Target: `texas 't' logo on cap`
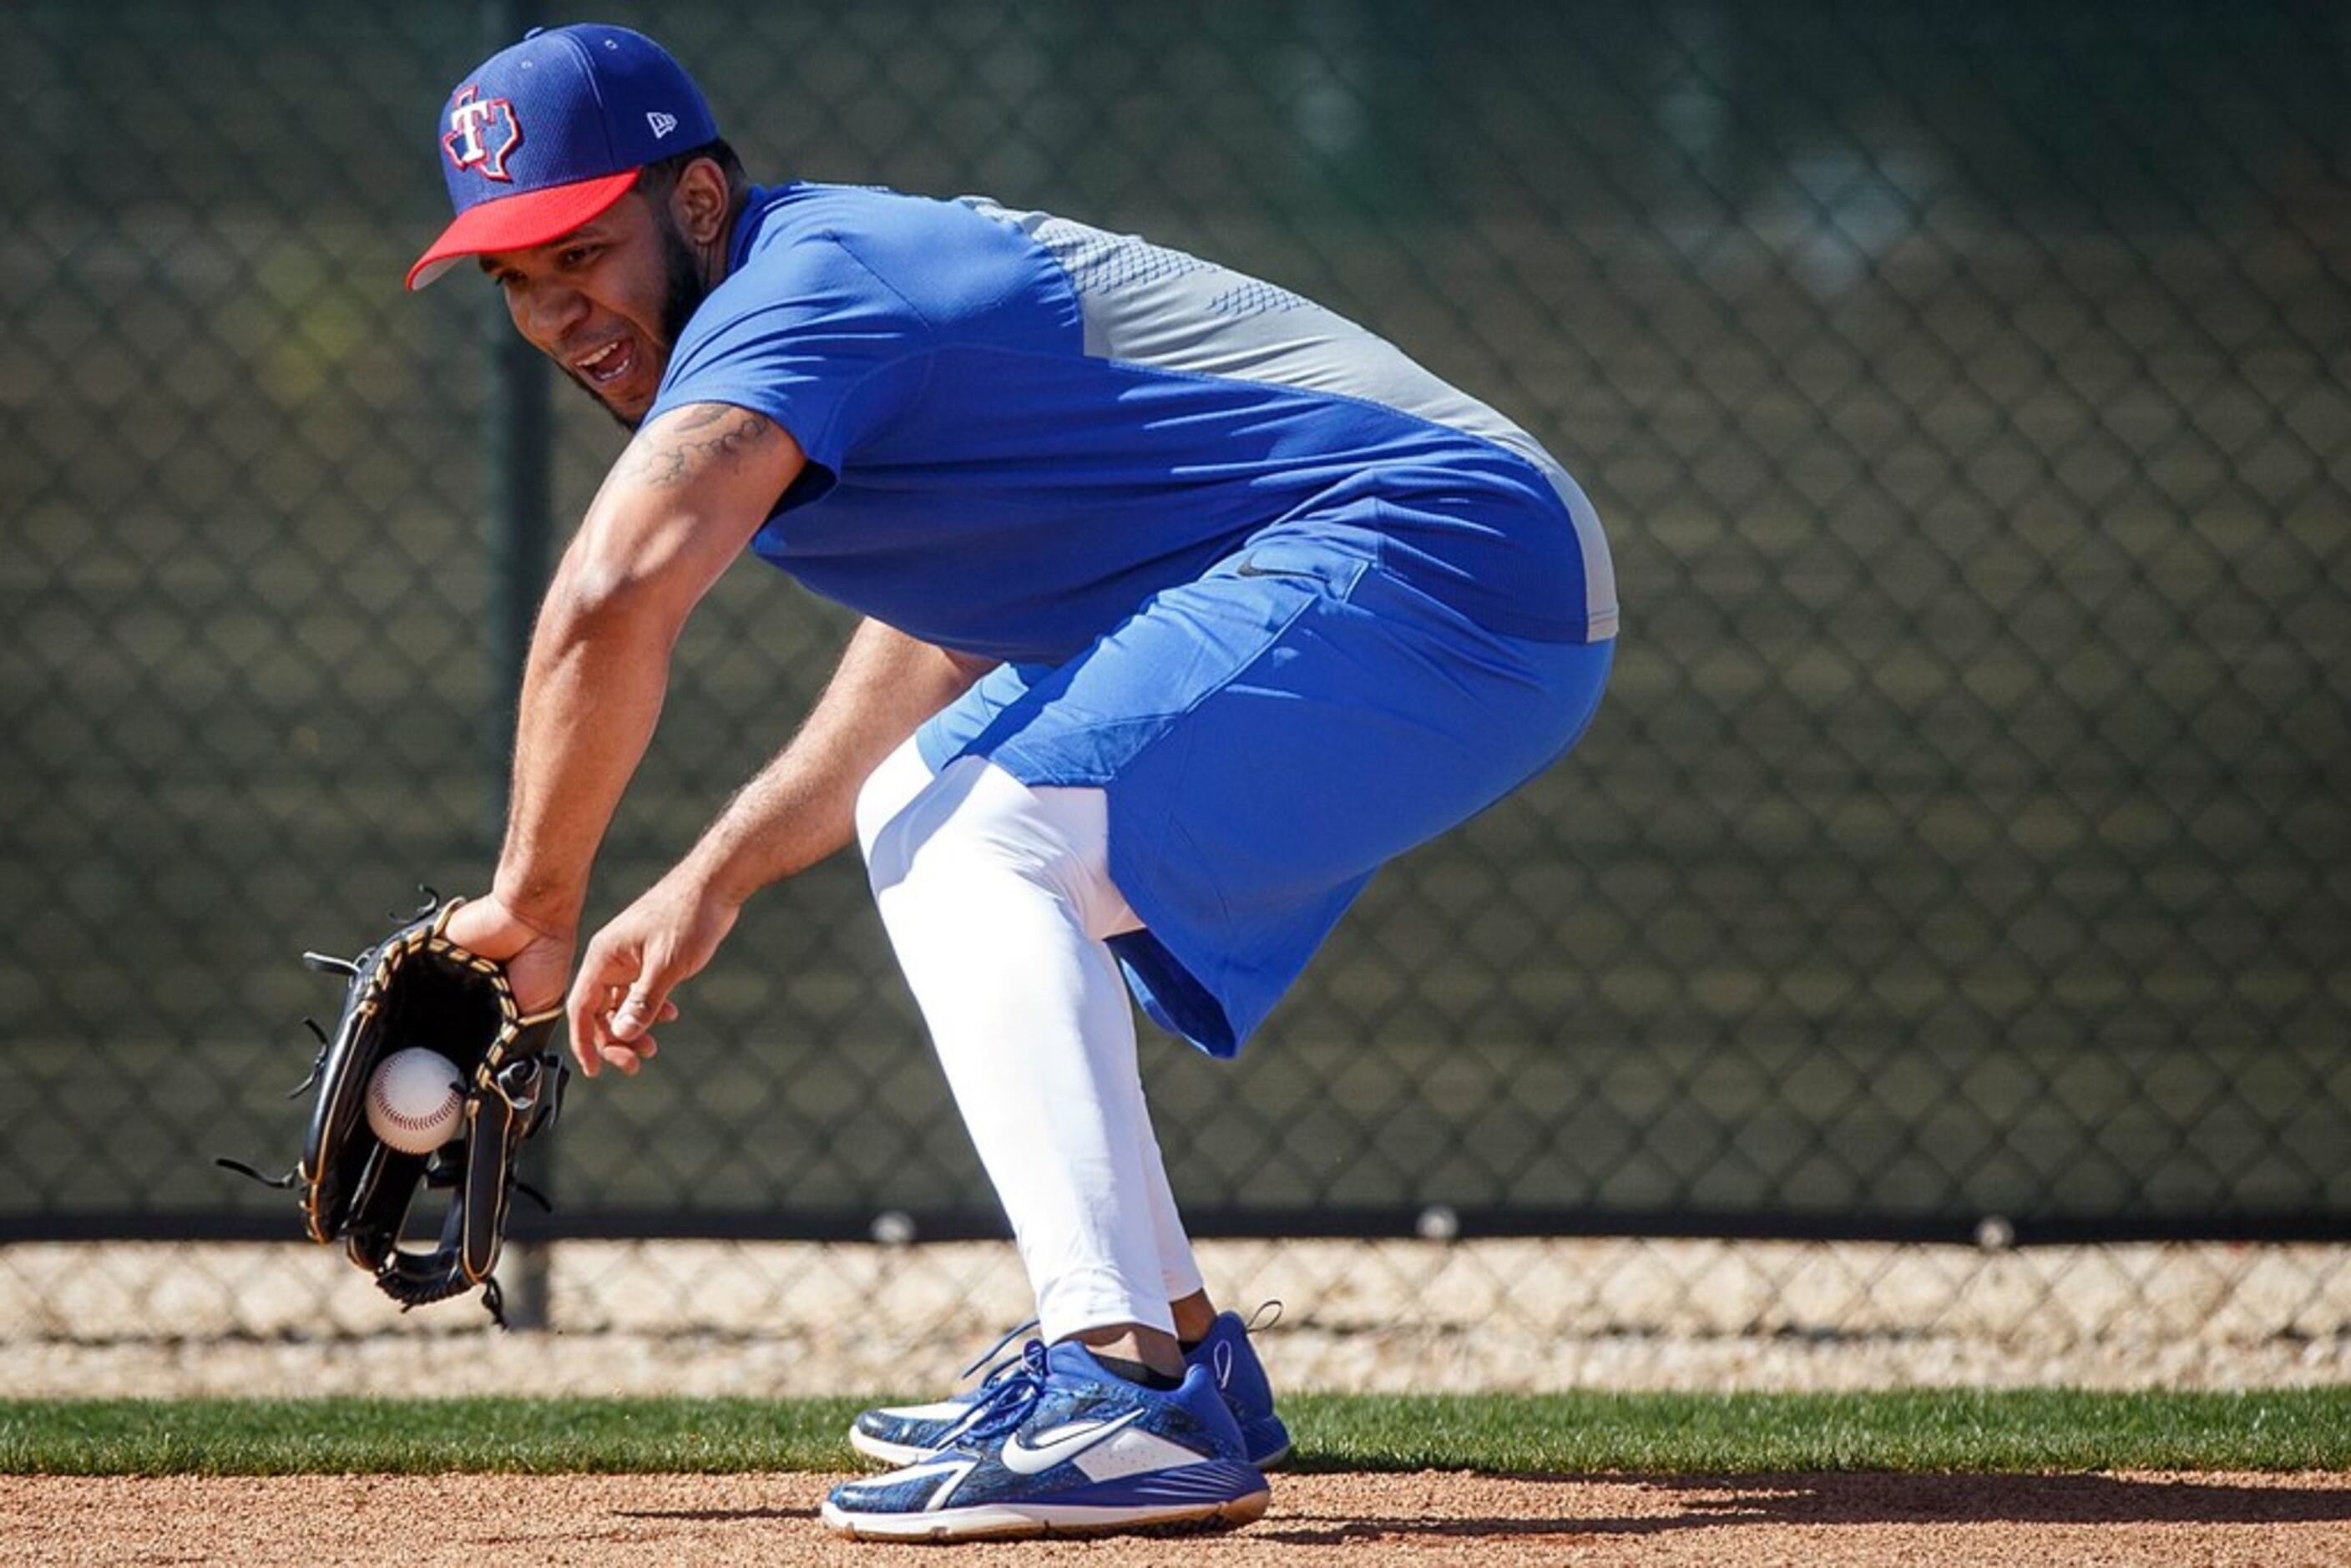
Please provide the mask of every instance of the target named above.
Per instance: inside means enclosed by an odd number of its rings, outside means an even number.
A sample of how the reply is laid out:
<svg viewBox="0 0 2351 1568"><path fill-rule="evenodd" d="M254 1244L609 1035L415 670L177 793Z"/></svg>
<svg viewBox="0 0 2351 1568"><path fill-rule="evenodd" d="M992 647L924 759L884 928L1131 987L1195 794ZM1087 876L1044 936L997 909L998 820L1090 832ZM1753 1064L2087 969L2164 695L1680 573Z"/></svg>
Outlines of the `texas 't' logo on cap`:
<svg viewBox="0 0 2351 1568"><path fill-rule="evenodd" d="M505 162L523 138L522 127L510 101L503 97L479 100L477 86L467 86L453 100L449 130L441 141L453 164L461 170L478 166L486 178L511 183Z"/></svg>

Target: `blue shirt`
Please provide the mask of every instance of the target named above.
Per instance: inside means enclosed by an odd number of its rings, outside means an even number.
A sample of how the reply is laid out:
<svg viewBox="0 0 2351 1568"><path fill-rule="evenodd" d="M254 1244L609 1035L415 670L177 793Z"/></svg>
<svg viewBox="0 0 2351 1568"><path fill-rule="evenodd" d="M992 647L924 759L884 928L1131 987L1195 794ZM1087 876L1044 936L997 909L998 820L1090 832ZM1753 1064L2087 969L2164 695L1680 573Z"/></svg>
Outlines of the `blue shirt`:
<svg viewBox="0 0 2351 1568"><path fill-rule="evenodd" d="M754 193L732 238L729 273L690 319L648 417L705 401L754 409L791 432L810 463L756 537L754 549L820 593L925 641L986 657L1047 664L1076 655L1148 598L1269 534L1343 535L1375 541L1388 568L1498 632L1571 643L1613 636L1616 610L1606 546L1588 502L1562 467L1516 424L1437 379L1381 339L1292 293L1170 248L972 197L943 202L867 188L797 183Z"/></svg>

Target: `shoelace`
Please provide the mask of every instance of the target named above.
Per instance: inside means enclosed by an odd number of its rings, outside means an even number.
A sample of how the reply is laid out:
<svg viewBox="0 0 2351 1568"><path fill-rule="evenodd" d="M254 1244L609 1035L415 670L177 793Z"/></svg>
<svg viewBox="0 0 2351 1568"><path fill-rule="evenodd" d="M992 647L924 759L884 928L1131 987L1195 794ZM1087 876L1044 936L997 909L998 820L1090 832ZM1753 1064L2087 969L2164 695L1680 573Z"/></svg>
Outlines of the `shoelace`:
<svg viewBox="0 0 2351 1568"><path fill-rule="evenodd" d="M1003 1354L1015 1340L1040 1327L1038 1320L1032 1319L1008 1331L958 1375L963 1381L981 1374L978 1398L983 1404L993 1403L1004 1391L998 1385L1017 1379L1037 1379L1038 1388L1029 1394L1019 1406L1022 1416L1036 1400L1044 1373L1042 1343L1030 1339L1009 1355ZM1283 1303L1277 1298L1261 1302L1246 1323L1246 1333L1271 1328L1282 1316ZM1228 1386L1233 1370L1233 1353L1228 1344L1219 1343L1215 1354L1214 1375L1219 1390ZM976 1419L967 1431L973 1436L989 1435L994 1431L995 1413Z"/></svg>
<svg viewBox="0 0 2351 1568"><path fill-rule="evenodd" d="M986 1439L1003 1435L1019 1427L1043 1395L1049 1372L1046 1347L1041 1341L1031 1339L1024 1343L1017 1360L1009 1360L991 1372L980 1396L981 1412L971 1422L964 1435L970 1438Z"/></svg>
<svg viewBox="0 0 2351 1568"><path fill-rule="evenodd" d="M1009 1330L988 1350L964 1369L958 1376L963 1380L969 1380L984 1366L987 1367L987 1375L981 1379L983 1387L993 1383L1008 1370L1021 1363L1024 1353L1016 1350L1009 1357L1002 1354L1018 1339L1040 1326L1038 1320L1032 1319Z"/></svg>

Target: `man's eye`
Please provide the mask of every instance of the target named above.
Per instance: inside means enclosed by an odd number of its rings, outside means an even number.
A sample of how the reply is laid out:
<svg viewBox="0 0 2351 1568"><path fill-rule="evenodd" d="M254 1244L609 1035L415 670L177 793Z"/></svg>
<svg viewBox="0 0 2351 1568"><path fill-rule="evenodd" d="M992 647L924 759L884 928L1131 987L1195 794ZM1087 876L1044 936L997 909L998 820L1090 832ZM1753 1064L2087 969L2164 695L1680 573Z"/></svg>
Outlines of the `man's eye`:
<svg viewBox="0 0 2351 1568"><path fill-rule="evenodd" d="M594 254L594 246L574 246L561 253L561 259L564 265L575 267L582 264Z"/></svg>

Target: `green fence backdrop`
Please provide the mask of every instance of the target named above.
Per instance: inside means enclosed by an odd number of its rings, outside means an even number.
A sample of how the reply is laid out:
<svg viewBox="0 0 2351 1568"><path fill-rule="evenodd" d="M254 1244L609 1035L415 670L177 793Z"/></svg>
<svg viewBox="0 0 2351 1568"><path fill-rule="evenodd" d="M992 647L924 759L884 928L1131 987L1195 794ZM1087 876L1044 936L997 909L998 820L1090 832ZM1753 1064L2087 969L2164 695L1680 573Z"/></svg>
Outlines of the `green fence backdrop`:
<svg viewBox="0 0 2351 1568"><path fill-rule="evenodd" d="M662 37L701 79L755 173L987 193L1204 252L1350 313L1534 430L1583 481L1613 536L1626 617L1612 694L1585 745L1523 794L1387 873L1238 1066L1147 1041L1145 1067L1177 1192L1204 1232L1384 1232L1441 1205L1470 1230L1961 1237L1995 1214L2022 1236L2342 1236L2351 1217L2351 9L2319 4L1468 4L678 2L597 8ZM432 121L456 75L530 20L513 4L26 3L10 8L9 133L0 140L0 1239L292 1235L287 1202L212 1169L213 1154L292 1160L309 1013L337 998L296 956L361 946L424 884L478 888L493 853L515 659L535 580L617 449L617 432L511 350L489 288L466 276L409 298L401 273L443 218ZM758 900L641 1081L587 1086L542 1157L560 1210L540 1234L852 1235L900 1210L925 1235L993 1233L998 1222L847 858ZM758 563L743 564L691 629L653 758L618 823L598 907L641 889L790 729L827 672L846 620Z"/></svg>

